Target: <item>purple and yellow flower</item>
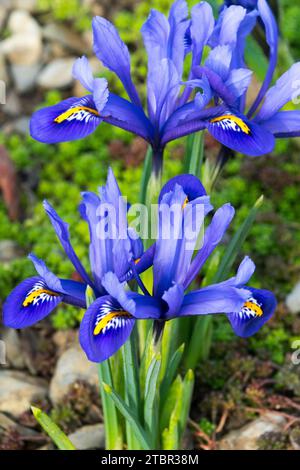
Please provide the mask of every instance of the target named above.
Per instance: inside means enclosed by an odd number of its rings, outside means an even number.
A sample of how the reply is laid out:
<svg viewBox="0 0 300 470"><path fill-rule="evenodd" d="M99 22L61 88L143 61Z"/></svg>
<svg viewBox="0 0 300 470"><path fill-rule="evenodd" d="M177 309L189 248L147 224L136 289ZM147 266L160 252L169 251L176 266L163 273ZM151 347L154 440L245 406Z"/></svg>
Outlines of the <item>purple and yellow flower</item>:
<svg viewBox="0 0 300 470"><path fill-rule="evenodd" d="M167 321L180 317L214 314L225 314L236 334L243 337L251 336L258 331L273 314L276 306L275 296L269 291L254 288L247 285L255 269L254 263L247 257L242 261L235 276L223 282L192 291L186 292L208 258L220 242L234 215L234 209L230 204L226 204L216 211L205 233L203 245L194 258L194 249L199 233L197 232L192 240L192 247L190 237L186 238L184 228L194 223L193 212L196 206L202 205L204 216L213 209L201 183L192 175L183 175L173 179L163 188L160 198L158 232L157 240L150 250L153 266L153 289L151 294L144 290L142 309L135 293L131 292L125 282L121 282L113 272L107 273L102 281L108 295L97 299L90 305L85 314L80 327L80 344L91 361L100 362L112 355L126 342L138 320L149 318L162 325ZM180 220L176 219L176 224L171 224L174 231L171 237L164 237L166 220L164 206L171 208L181 206ZM149 263L149 250L141 257L140 264L145 256Z"/></svg>
<svg viewBox="0 0 300 470"><path fill-rule="evenodd" d="M5 302L3 310L3 319L6 326L14 328L27 327L46 317L61 302L86 309L86 291L88 286L93 291L95 300L87 309L80 326L80 343L90 361L102 362L115 353L128 339L137 320L151 319L162 325L173 318L198 315L226 314L235 333L240 336L247 337L257 332L272 315L276 306L276 300L271 292L250 287L247 284L255 268L254 263L247 257L243 260L235 276L223 282L196 290L187 291L208 258L221 241L234 215L234 209L230 204L226 204L217 210L205 232L202 246L194 257L195 247L206 216L213 209L204 188L198 179L191 175L176 176L163 187L159 198L158 231L156 242L144 254L141 241L127 224L127 204L120 197L120 192L114 176L110 170L106 186L100 189L100 194L84 193L80 209L81 216L88 222L90 233L90 262L92 275L89 275L79 260L70 242L68 226L46 201L45 208L65 252L84 282L78 282L60 279L48 270L44 262L30 255L39 275L25 280L14 289ZM125 232L129 236L111 235L103 239L99 235L99 224L106 215L107 204L112 204L117 214L117 235ZM138 273L153 265L153 291L149 294ZM136 279L144 294L131 291L127 285L131 279ZM171 210L179 206L178 218L166 218L165 209ZM200 208L202 216L195 222L195 210Z"/></svg>
<svg viewBox="0 0 300 470"><path fill-rule="evenodd" d="M83 193L79 209L82 218L88 223L90 235L90 245L89 254L91 275L87 272L77 256L71 244L68 224L62 220L50 204L45 200L44 207L60 242L66 254L82 281L82 282L60 279L50 272L43 261L32 254L28 256L33 263L38 275L25 280L14 289L5 302L3 310L3 319L6 326L14 328L20 328L30 326L46 317L62 302L82 308L86 308L86 290L89 285L96 297L103 296L107 294L102 282L104 275L109 272L114 272L116 276L122 278L130 269L132 264L143 255L143 245L132 229L127 227L127 202L123 200L112 170L109 171L106 185L99 189L99 195L89 192ZM114 228L119 237L98 237L97 231L102 220L106 220L106 207L113 207L115 214L115 224Z"/></svg>
<svg viewBox="0 0 300 470"><path fill-rule="evenodd" d="M55 143L82 138L90 134L103 121L131 132L142 137L152 146L155 171L160 172L163 151L167 142L206 128L216 139L229 148L253 156L265 154L273 149L276 137L299 135L298 114L282 114L276 116L279 106L269 118L259 113L252 117L265 97L264 107L268 107L268 97L270 92L266 93L272 79L277 60L278 32L275 19L266 1L242 2L238 5L225 6L216 22L211 7L207 2L201 2L193 7L189 18L186 0L176 0L173 5L168 17L153 9L141 30L148 57L147 98L147 114L143 108L140 97L131 77L130 53L113 25L101 16L93 18L94 51L99 60L120 79L128 96L127 100L110 92L105 78L94 78L87 58L83 57L74 62L73 76L79 80L89 93L81 98L72 97L54 106L39 110L33 116L31 122L31 134L35 139L47 143ZM246 39L258 20L263 23L266 33L266 39L270 49L270 62L266 77L257 98L246 116L245 109L246 95L251 79L251 72L245 66L244 54ZM281 106L291 98L277 86L274 95ZM185 60L188 55L192 56L190 72L186 81L183 74ZM284 132L277 133L277 121L285 121ZM290 73L293 79L297 78L299 67L297 63ZM203 64L203 49L208 46L211 51Z"/></svg>

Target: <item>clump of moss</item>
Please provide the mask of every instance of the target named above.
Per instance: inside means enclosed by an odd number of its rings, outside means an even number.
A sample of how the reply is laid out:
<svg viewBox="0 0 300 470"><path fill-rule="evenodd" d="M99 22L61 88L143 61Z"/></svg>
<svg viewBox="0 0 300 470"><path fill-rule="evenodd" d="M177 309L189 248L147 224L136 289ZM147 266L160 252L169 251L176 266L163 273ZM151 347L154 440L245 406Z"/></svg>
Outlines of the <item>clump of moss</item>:
<svg viewBox="0 0 300 470"><path fill-rule="evenodd" d="M88 424L93 424L98 422L101 420L100 401L98 394L93 387L82 381L78 381L71 386L68 393L66 394L61 403L54 407L51 412L51 418L66 432L70 432L83 425Z"/></svg>
<svg viewBox="0 0 300 470"><path fill-rule="evenodd" d="M286 365L281 368L275 377L276 385L276 389L280 390L292 392L296 397L300 397L300 381L299 366Z"/></svg>

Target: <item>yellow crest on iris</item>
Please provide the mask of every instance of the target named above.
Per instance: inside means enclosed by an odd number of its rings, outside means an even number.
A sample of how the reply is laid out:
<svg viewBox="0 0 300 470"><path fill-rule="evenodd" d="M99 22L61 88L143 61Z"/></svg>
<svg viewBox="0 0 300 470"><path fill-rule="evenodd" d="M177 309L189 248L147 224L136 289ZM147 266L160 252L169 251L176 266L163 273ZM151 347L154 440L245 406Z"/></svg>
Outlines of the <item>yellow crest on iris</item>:
<svg viewBox="0 0 300 470"><path fill-rule="evenodd" d="M226 115L219 116L214 118L210 120L210 123L214 124L215 123L221 123L225 124L225 128L226 128L226 122L228 123L227 124L232 123L236 124L242 132L246 133L248 136L251 132L251 131L247 124L240 118L234 115L230 114L224 114Z"/></svg>

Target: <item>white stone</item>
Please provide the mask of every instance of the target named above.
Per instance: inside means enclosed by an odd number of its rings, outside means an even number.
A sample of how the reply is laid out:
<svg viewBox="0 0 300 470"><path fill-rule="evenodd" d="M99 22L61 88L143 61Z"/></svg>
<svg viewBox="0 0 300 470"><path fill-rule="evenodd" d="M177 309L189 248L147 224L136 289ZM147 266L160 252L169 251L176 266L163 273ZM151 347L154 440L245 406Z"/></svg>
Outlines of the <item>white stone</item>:
<svg viewBox="0 0 300 470"><path fill-rule="evenodd" d="M27 12L21 9L17 10L14 10L9 17L8 22L8 29L14 34L24 33L37 34L41 37L41 29L37 21Z"/></svg>
<svg viewBox="0 0 300 470"><path fill-rule="evenodd" d="M6 84L6 88L8 85L8 77L7 70L6 66L5 59L4 55L0 53L0 81L4 82Z"/></svg>
<svg viewBox="0 0 300 470"><path fill-rule="evenodd" d="M53 377L50 384L50 397L53 403L55 404L59 403L68 392L71 385L78 381L83 381L93 386L98 387L98 377L96 364L89 361L84 353L79 346L71 348L64 352L58 361L56 367Z"/></svg>
<svg viewBox="0 0 300 470"><path fill-rule="evenodd" d="M300 282L296 284L291 293L287 296L286 300L286 304L290 312L295 314L300 312Z"/></svg>
<svg viewBox="0 0 300 470"><path fill-rule="evenodd" d="M31 405L32 405L37 401L43 400L46 396L47 390L43 382L37 379L30 377L24 373L6 370L0 370L0 411L6 412L16 417L29 410Z"/></svg>
<svg viewBox="0 0 300 470"><path fill-rule="evenodd" d="M274 432L281 432L286 422L285 418L278 414L270 412L251 422L240 429L229 432L220 442L218 446L220 450L257 450L259 447L259 440L265 433Z"/></svg>
<svg viewBox="0 0 300 470"><path fill-rule="evenodd" d="M87 55L89 51L88 52L87 44L84 38L77 33L71 30L65 26L54 23L51 23L46 25L43 29L42 33L44 38L48 41L52 41L60 43L63 47L68 49L79 54L83 54Z"/></svg>
<svg viewBox="0 0 300 470"><path fill-rule="evenodd" d="M31 65L38 62L42 54L42 48L41 31L38 23L25 11L21 10L12 11L8 21L8 28L12 34L8 38L3 40L0 44L0 53L6 55L12 64L23 65Z"/></svg>
<svg viewBox="0 0 300 470"><path fill-rule="evenodd" d="M36 11L38 1L36 0L10 0L14 9L21 9L25 10L29 12L33 12Z"/></svg>
<svg viewBox="0 0 300 470"><path fill-rule="evenodd" d="M20 340L17 331L9 328L5 330L2 336L2 340L4 341L5 345L5 359L9 366L14 367L12 368L20 369L24 368L25 364L24 357L22 351Z"/></svg>
<svg viewBox="0 0 300 470"><path fill-rule="evenodd" d="M58 88L64 88L71 85L73 81L72 70L75 59L74 57L69 57L67 58L62 58L56 59L52 61L43 69L39 75L37 80L37 84L43 88L47 89Z"/></svg>
<svg viewBox="0 0 300 470"><path fill-rule="evenodd" d="M105 435L104 428L103 424L97 424L93 425L87 425L77 430L68 436L70 440L74 445L76 449L80 450L99 449L103 449L105 444Z"/></svg>

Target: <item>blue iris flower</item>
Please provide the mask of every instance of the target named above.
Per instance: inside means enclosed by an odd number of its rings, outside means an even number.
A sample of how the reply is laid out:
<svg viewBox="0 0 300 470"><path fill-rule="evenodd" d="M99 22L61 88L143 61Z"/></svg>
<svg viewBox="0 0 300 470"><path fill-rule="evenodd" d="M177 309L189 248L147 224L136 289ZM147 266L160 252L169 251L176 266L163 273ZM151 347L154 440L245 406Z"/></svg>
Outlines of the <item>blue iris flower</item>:
<svg viewBox="0 0 300 470"><path fill-rule="evenodd" d="M127 205L122 198L120 204L120 191L111 170L106 185L100 189L100 194L84 193L79 212L89 225L90 237L90 261L92 277L83 267L71 245L68 226L46 201L45 208L58 237L67 255L83 282L59 279L47 269L44 262L31 255L38 275L25 280L14 289L5 302L3 310L3 319L6 326L14 328L27 327L46 317L61 302L86 309L85 293L89 285L97 299L87 308L80 327L80 344L91 361L100 362L111 356L126 342L137 320L153 319L157 325L178 317L213 314L226 314L236 335L246 337L252 335L273 315L276 305L276 300L271 292L250 287L247 284L255 268L254 263L247 257L243 260L235 276L223 282L189 292L190 286L208 258L221 241L234 215L234 208L227 203L216 211L205 231L201 248L195 252L195 248L204 223L205 216L213 209L203 186L195 176L185 175L175 177L164 186L159 197L157 241L144 254L142 243L135 232L126 225ZM129 236L109 236L103 239L99 237L98 227L108 203L115 207L118 234L126 232ZM153 265L153 291L149 294L138 274ZM132 279L136 279L144 293L140 294L130 290L127 283ZM180 207L176 218L167 218L165 210ZM201 208L201 217L195 220L195 210Z"/></svg>
<svg viewBox="0 0 300 470"><path fill-rule="evenodd" d="M14 289L5 302L3 310L4 325L14 328L27 327L48 316L55 307L62 302L86 309L86 290L89 285L97 298L107 294L101 280L107 272L114 272L117 277L122 278L130 271L131 265L137 259L141 258L143 251L142 241L137 237L133 229L127 227L127 202L123 200L112 170L109 170L106 186L99 188L99 195L89 192L83 193L79 209L82 218L88 223L90 236L90 246L89 253L91 276L86 270L78 258L71 244L68 224L62 220L50 204L45 200L44 207L60 242L66 254L83 282L60 279L50 272L43 261L32 254L28 256L33 263L38 275L25 280ZM116 238L111 236L103 237L98 236L99 225L104 221L104 227L107 216L106 207L113 207L115 215L115 230L120 236Z"/></svg>
<svg viewBox="0 0 300 470"><path fill-rule="evenodd" d="M278 37L277 24L267 2L263 0L255 2L233 2L238 4L223 7L216 21L211 7L207 2L201 2L193 7L189 16L186 0L176 0L173 5L168 17L153 9L141 30L148 57L147 100L147 114L144 110L131 76L130 54L114 26L103 17L95 17L93 21L94 51L99 60L120 78L129 99L122 98L109 91L107 80L103 78L94 78L87 57L81 57L74 63L73 74L90 93L81 98L71 97L54 106L38 110L32 117L30 128L33 138L46 143L56 143L85 137L91 133L104 121L140 136L152 145L154 167L157 173L161 167L163 151L168 142L206 128L216 139L229 148L253 156L265 154L273 149L276 137L300 135L299 111L279 113L280 108L291 99L291 93L296 93L292 83L299 75L300 64L296 64L281 81L288 79L288 86L281 87L282 82L268 91L277 61ZM270 48L270 61L266 77L257 98L246 116L245 111L246 94L251 80L251 72L245 66L244 54L246 39L258 20L264 25L267 42ZM191 54L191 66L186 81L183 73L185 58ZM252 118L263 98L265 98L262 111ZM211 51L203 64L204 47L209 47Z"/></svg>
<svg viewBox="0 0 300 470"><path fill-rule="evenodd" d="M256 333L273 314L276 307L275 297L270 291L253 288L247 285L255 269L254 263L247 256L241 263L235 276L223 282L192 291L187 290L211 254L221 241L234 215L234 208L227 203L216 211L205 233L202 246L194 257L193 254L202 224L200 223L193 237L184 235L195 221L193 215L195 207L202 206L204 218L212 209L207 195L199 180L191 175L183 175L172 178L162 190L159 200L158 235L156 242L141 258L137 266L146 258L148 264L150 252L153 269L153 290L150 295L144 287L143 310L138 308L134 293L129 290L126 282L121 282L114 273L107 273L102 281L108 295L97 299L86 311L80 327L80 342L90 361L101 362L119 349L129 337L136 321L145 318L152 318L158 325L175 318L198 315L225 314L236 334L245 338ZM165 208L181 207L180 216L172 226L174 230L171 237L164 236L166 223Z"/></svg>

